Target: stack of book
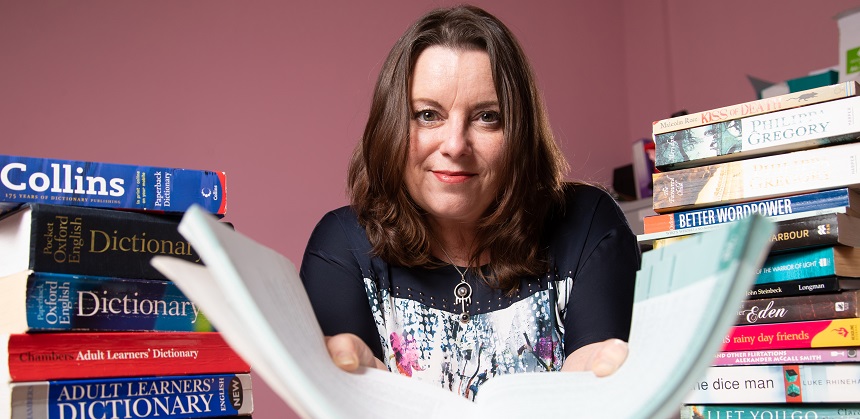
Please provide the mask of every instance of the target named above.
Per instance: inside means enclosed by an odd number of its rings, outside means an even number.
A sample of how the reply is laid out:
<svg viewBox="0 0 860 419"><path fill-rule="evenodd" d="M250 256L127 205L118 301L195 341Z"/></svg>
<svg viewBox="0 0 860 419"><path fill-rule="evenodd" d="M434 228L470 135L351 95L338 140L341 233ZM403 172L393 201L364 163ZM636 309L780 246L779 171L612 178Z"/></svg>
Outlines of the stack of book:
<svg viewBox="0 0 860 419"><path fill-rule="evenodd" d="M860 99L857 82L852 81L658 121L653 126L658 173L653 174L653 208L657 215L645 217L640 242L657 248L758 212L777 222L777 232L772 236L770 253L737 317L737 323L724 340L723 349L702 379L692 388L681 411L682 417L699 418L814 417L856 417L860 410L860 370L856 347L860 345L860 312L857 308L860 283L860 194Z"/></svg>
<svg viewBox="0 0 860 419"><path fill-rule="evenodd" d="M196 304L148 263L154 255L171 255L200 264L197 254L176 230L181 216L193 203L223 217L226 207L225 175L221 172L0 155L0 362L0 418L188 418L250 415L253 407L249 367L214 330Z"/></svg>

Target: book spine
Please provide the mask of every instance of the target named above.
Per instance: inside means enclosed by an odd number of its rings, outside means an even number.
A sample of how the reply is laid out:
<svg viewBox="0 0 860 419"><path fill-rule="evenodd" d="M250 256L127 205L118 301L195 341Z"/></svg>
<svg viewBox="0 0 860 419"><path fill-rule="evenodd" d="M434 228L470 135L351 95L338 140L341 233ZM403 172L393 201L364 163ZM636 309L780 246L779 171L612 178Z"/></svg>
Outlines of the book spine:
<svg viewBox="0 0 860 419"><path fill-rule="evenodd" d="M169 419L176 418L201 418L251 414L253 409L250 375L246 374L202 375L163 377L144 377L117 379L71 380L11 384L11 418L54 419L151 418Z"/></svg>
<svg viewBox="0 0 860 419"><path fill-rule="evenodd" d="M860 301L860 291L854 290L837 293L820 294L805 296L800 296L746 300L742 304L737 316L736 324L740 325L751 324L760 324L816 320L821 320L860 317L860 310L857 305Z"/></svg>
<svg viewBox="0 0 860 419"><path fill-rule="evenodd" d="M771 252L776 253L813 247L832 246L839 244L855 245L843 237L847 235L840 235L840 230L846 227L847 215L838 213L831 213L814 216L782 221L777 224L778 229L771 241Z"/></svg>
<svg viewBox="0 0 860 419"><path fill-rule="evenodd" d="M189 300L172 282L165 280L143 280L71 275L36 272L31 274L27 280L25 303L28 331L144 331L209 332L215 330L208 319L195 303Z"/></svg>
<svg viewBox="0 0 860 419"><path fill-rule="evenodd" d="M796 237L797 232L792 233L791 226L786 223L796 220L814 218L812 217L829 216L836 217L835 214L843 214L851 209L848 207L842 206L804 212L799 212L782 215L776 215L768 217L770 220L775 222L779 231L772 237L772 242L782 241L790 238L797 239L802 237ZM679 230L670 230L659 232L637 235L638 242L644 242L682 237L713 230L724 223L717 224L709 224L686 228ZM781 232L786 233L782 235L776 235ZM784 244L782 247L787 248Z"/></svg>
<svg viewBox="0 0 860 419"><path fill-rule="evenodd" d="M731 351L765 349L782 349L860 346L860 318L849 319L821 320L767 324L735 325L724 339L722 351Z"/></svg>
<svg viewBox="0 0 860 419"><path fill-rule="evenodd" d="M758 366L709 367L705 375L698 380L684 402L688 404L705 404L780 403L860 403L860 364L841 363L832 365L821 364L797 365L793 364Z"/></svg>
<svg viewBox="0 0 860 419"><path fill-rule="evenodd" d="M755 213L768 217L780 215L784 215L849 206L849 188L837 189L737 204L715 206L698 210L686 211L648 216L643 218L643 230L645 234L669 231L675 231L679 234L689 234L696 231L687 231L694 228L717 225L735 221Z"/></svg>
<svg viewBox="0 0 860 419"><path fill-rule="evenodd" d="M8 335L7 347L10 379L15 382L114 377L179 375L249 372L249 367L216 332L123 332L105 333L73 332L69 333L25 333Z"/></svg>
<svg viewBox="0 0 860 419"><path fill-rule="evenodd" d="M747 298L752 299L771 298L806 295L813 295L837 292L843 289L843 282L845 279L835 276L815 278L805 280L798 280L774 283L756 284L748 291Z"/></svg>
<svg viewBox="0 0 860 419"><path fill-rule="evenodd" d="M655 135L656 158L655 163L659 170L666 171L718 162L748 158L768 153L798 150L860 139L860 128L857 115L860 110L860 96L832 101L729 121L720 122L699 127Z"/></svg>
<svg viewBox="0 0 860 419"><path fill-rule="evenodd" d="M148 263L154 255L165 255L178 257L191 262L202 263L197 253L177 230L179 219L172 217L132 212L68 206L33 204L32 209L30 235L30 259L29 268L35 271L87 275L148 279L167 279Z"/></svg>
<svg viewBox="0 0 860 419"><path fill-rule="evenodd" d="M783 196L844 187L860 183L860 169L857 164L860 159L860 143L851 143L741 160L653 174L654 184L653 209L658 213L663 213Z"/></svg>
<svg viewBox="0 0 860 419"><path fill-rule="evenodd" d="M743 405L739 404L729 405L684 405L680 412L680 419L808 419L847 419L860 417L860 404L856 403L849 404L781 404L759 405Z"/></svg>
<svg viewBox="0 0 860 419"><path fill-rule="evenodd" d="M859 362L857 347L837 348L790 349L719 352L715 357L712 366L761 365L788 364L831 363L855 363Z"/></svg>
<svg viewBox="0 0 860 419"><path fill-rule="evenodd" d="M825 86L747 102L656 121L652 125L652 131L654 135L696 127L724 121L732 120L767 113L839 99L856 95L858 91L858 84L855 80L843 83Z"/></svg>
<svg viewBox="0 0 860 419"><path fill-rule="evenodd" d="M46 203L117 209L126 209L168 212L183 212L194 203L215 214L224 214L226 209L226 174L222 172L148 166L140 166L95 162L5 155L0 155L0 201L8 203Z"/></svg>
<svg viewBox="0 0 860 419"><path fill-rule="evenodd" d="M756 280L757 284L770 283L837 275L834 246L830 246L770 255L766 260L759 271Z"/></svg>

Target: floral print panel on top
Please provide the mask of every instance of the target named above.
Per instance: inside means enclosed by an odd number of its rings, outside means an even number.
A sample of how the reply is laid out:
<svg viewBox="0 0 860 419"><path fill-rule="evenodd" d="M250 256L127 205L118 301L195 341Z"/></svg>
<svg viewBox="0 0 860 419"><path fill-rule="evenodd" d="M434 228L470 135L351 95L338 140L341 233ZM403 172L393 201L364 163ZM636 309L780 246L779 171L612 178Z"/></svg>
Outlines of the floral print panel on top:
<svg viewBox="0 0 860 419"><path fill-rule="evenodd" d="M557 295L558 286L567 292L570 280L552 283L548 287L498 310L471 315L468 322L461 322L459 314L433 308L412 299L394 298L387 289L379 289L376 282L366 277L364 282L384 353L383 360L391 371L430 382L473 400L482 383L496 375L523 372L555 371L560 369L564 358L561 320L563 313L558 309L566 304L566 294Z"/></svg>

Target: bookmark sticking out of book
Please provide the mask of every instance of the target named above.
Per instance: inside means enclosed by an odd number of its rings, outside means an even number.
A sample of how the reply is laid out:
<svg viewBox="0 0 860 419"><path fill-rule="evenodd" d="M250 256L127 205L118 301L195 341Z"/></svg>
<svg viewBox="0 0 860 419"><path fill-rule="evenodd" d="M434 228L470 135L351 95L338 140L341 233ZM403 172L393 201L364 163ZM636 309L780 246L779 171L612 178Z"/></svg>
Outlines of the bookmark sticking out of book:
<svg viewBox="0 0 860 419"><path fill-rule="evenodd" d="M215 218L197 207L187 211L178 229L201 255L206 267L165 256L153 258L153 264L204 310L215 326L260 377L301 416L318 418L485 417L519 417L537 413L570 417L667 417L677 412L685 396L714 359L769 248L769 239L775 225L758 214L687 240L680 246L667 246L645 253L637 281L628 359L613 376L596 379L592 373L528 373L494 377L484 384L474 403L430 384L387 372L368 369L356 374L342 372L330 361L323 338L295 267L285 257L237 232L218 224Z"/></svg>

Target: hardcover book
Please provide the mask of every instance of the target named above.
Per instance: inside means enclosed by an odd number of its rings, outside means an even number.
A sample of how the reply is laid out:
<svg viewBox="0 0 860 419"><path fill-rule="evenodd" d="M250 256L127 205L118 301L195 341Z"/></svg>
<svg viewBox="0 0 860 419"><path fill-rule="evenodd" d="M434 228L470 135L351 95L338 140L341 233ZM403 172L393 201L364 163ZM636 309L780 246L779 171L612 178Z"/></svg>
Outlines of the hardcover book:
<svg viewBox="0 0 860 419"><path fill-rule="evenodd" d="M856 403L848 404L824 403L803 403L801 404L772 404L750 405L737 404L721 405L685 405L680 411L680 419L805 419L809 418L822 419L844 419L860 417L860 404Z"/></svg>
<svg viewBox="0 0 860 419"><path fill-rule="evenodd" d="M802 280L795 280L783 282L756 284L748 291L747 297L751 299L772 298L805 295L812 295L838 292L844 290L851 290L860 289L860 278L848 278L833 276Z"/></svg>
<svg viewBox="0 0 860 419"><path fill-rule="evenodd" d="M0 388L0 417L7 418L48 419L144 418L177 419L249 415L253 410L253 400L250 374L212 374L162 377L140 377L12 383Z"/></svg>
<svg viewBox="0 0 860 419"><path fill-rule="evenodd" d="M821 103L727 121L713 123L708 125L655 135L656 166L661 172L759 156L854 141L860 138L860 125L857 120L860 115L860 96Z"/></svg>
<svg viewBox="0 0 860 419"><path fill-rule="evenodd" d="M860 310L858 306L860 302L860 290L847 290L841 292L822 294L745 300L742 304L738 312L736 324L740 325L790 322L812 320L822 320L844 318L860 317Z"/></svg>
<svg viewBox="0 0 860 419"><path fill-rule="evenodd" d="M3 360L0 367L0 381L5 382L43 381L90 378L153 376L228 373L248 373L251 369L229 346L217 332L115 332L109 333L85 332L61 333L46 333L0 334L0 354Z"/></svg>
<svg viewBox="0 0 860 419"><path fill-rule="evenodd" d="M72 274L147 279L165 279L161 273L148 264L153 255L169 255L200 264L199 257L193 248L176 230L179 219L171 216L124 211L44 204L28 204L0 219L0 277L26 270Z"/></svg>
<svg viewBox="0 0 860 419"><path fill-rule="evenodd" d="M789 216L795 214L807 214L819 211L835 210L843 208L860 207L860 193L854 190L846 188L829 190L735 204L720 205L699 209L647 216L643 218L643 235L638 236L640 240L655 239L671 236L649 236L649 234L667 232L672 235L681 235L704 231L708 227L735 221L755 213L768 217L783 216Z"/></svg>
<svg viewBox="0 0 860 419"><path fill-rule="evenodd" d="M829 348L788 349L774 350L757 350L720 352L715 356L713 366L761 365L788 364L831 363L841 363L845 362L854 363L859 363L857 347L834 347Z"/></svg>
<svg viewBox="0 0 860 419"><path fill-rule="evenodd" d="M192 204L196 204L214 214L224 215L226 208L226 176L225 172L121 164L6 155L0 155L0 214L24 203L34 202L115 209L126 209L165 212L183 212Z"/></svg>
<svg viewBox="0 0 860 419"><path fill-rule="evenodd" d="M860 169L857 165L860 158L860 143L850 143L806 150L696 167L668 172L661 172L653 174L654 184L653 208L658 214L770 198L844 187L860 184Z"/></svg>
<svg viewBox="0 0 860 419"><path fill-rule="evenodd" d="M836 245L830 246L798 250L786 253L779 253L770 255L765 262L756 279L757 284L771 283L828 276L860 277L860 248L848 246Z"/></svg>
<svg viewBox="0 0 860 419"><path fill-rule="evenodd" d="M860 318L829 320L814 320L782 323L737 325L733 327L725 338L722 350L727 351L766 349L780 349L860 346Z"/></svg>
<svg viewBox="0 0 860 419"><path fill-rule="evenodd" d="M196 304L188 299L172 282L165 280L146 280L88 276L24 271L0 278L0 333L14 333L60 331L182 331L206 332L215 330Z"/></svg>
<svg viewBox="0 0 860 419"><path fill-rule="evenodd" d="M722 122L808 105L849 97L857 95L859 86L855 80L786 94L762 99L679 116L656 121L652 125L652 131L654 135Z"/></svg>
<svg viewBox="0 0 860 419"><path fill-rule="evenodd" d="M793 403L860 403L860 364L842 363L840 364L819 364L797 365L793 364L758 366L710 367L693 388L686 398L685 403L690 404Z"/></svg>
<svg viewBox="0 0 860 419"><path fill-rule="evenodd" d="M721 340L734 321L735 312L767 252L767 241L774 228L771 222L757 215L698 236L682 246L670 246L643 254L642 268L637 276L628 357L624 364L610 377L598 378L589 372L515 374L493 377L483 385L474 402L441 388L394 373L373 369L363 369L358 373L343 372L330 361L321 332L295 267L284 257L241 234L219 225L209 214L193 208L183 217L179 230L199 251L207 265L203 266L168 257L155 257L152 263L178 284L185 294L201 305L227 340L265 381L302 416L318 418L485 417L533 417L537 405L545 416L574 417L665 417L676 414L686 391L703 372L721 346Z"/></svg>

